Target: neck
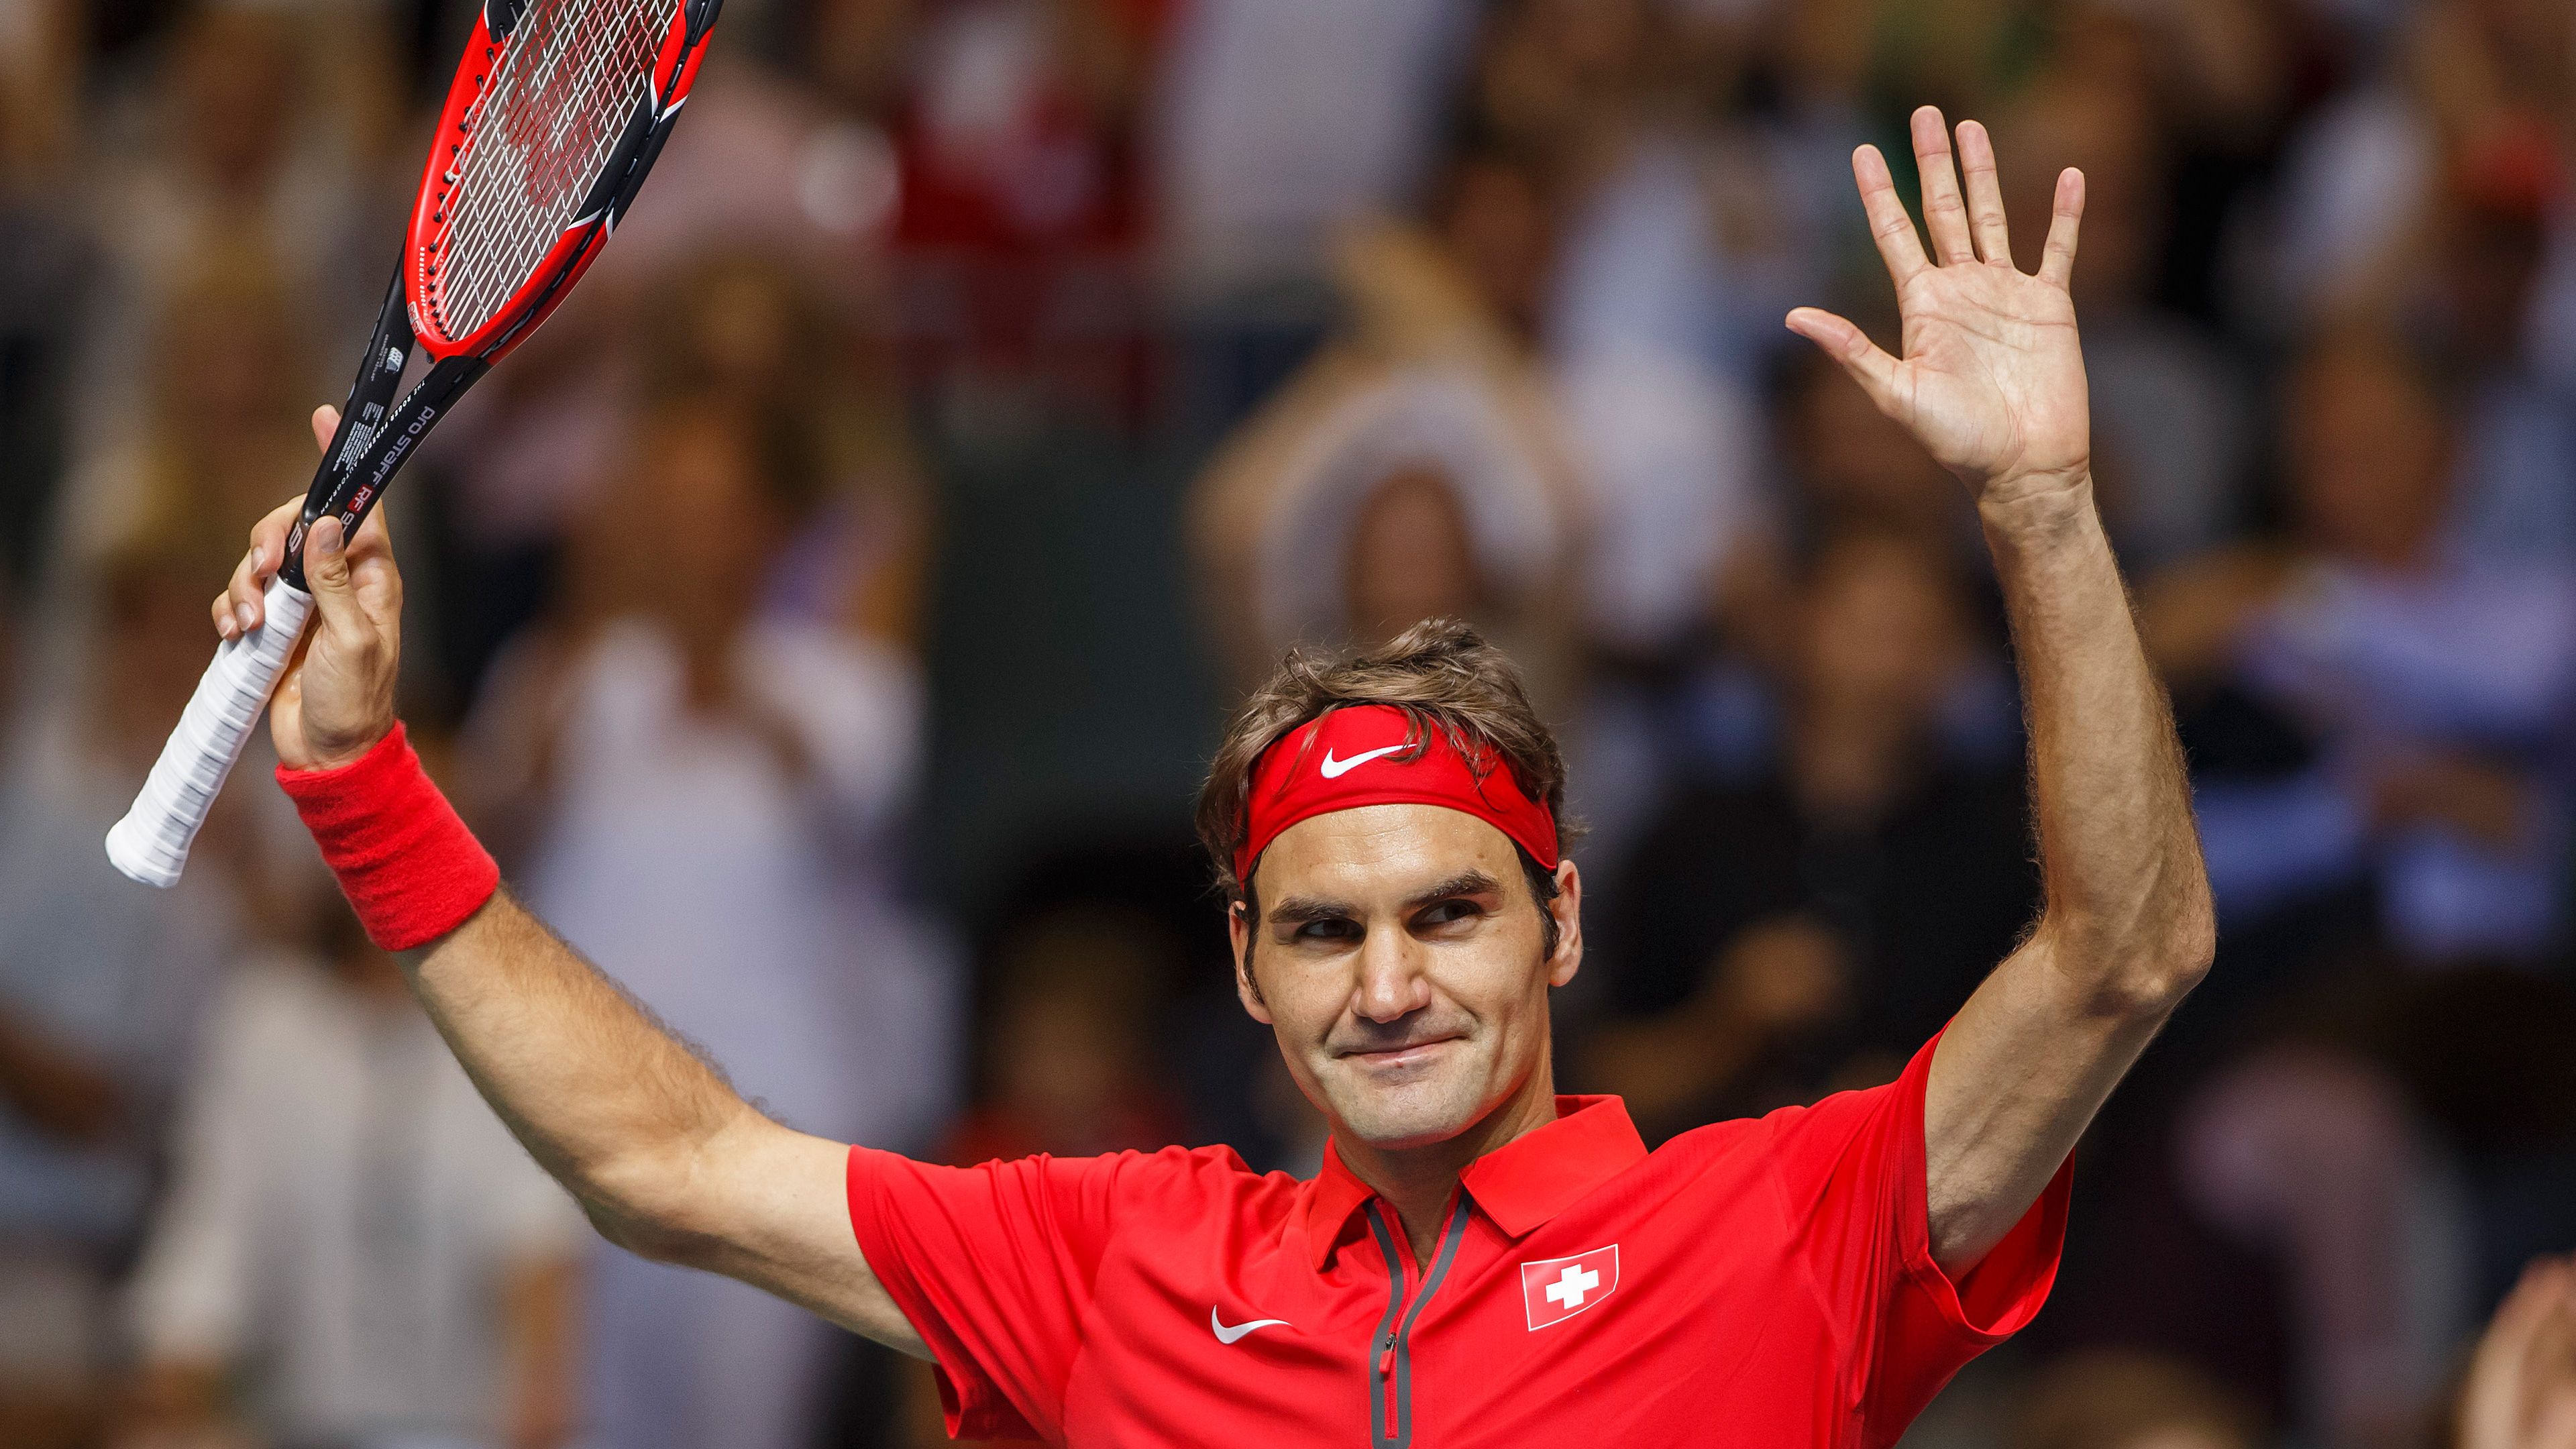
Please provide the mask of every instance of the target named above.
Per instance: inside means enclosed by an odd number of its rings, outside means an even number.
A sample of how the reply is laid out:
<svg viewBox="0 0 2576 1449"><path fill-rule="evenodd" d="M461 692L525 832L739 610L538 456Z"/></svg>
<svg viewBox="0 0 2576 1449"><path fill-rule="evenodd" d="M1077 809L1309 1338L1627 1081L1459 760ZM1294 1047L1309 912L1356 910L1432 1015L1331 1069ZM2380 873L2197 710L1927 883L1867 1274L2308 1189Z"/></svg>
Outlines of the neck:
<svg viewBox="0 0 2576 1449"><path fill-rule="evenodd" d="M1333 1142L1345 1166L1395 1208L1417 1265L1427 1265L1462 1173L1472 1161L1557 1118L1551 1062L1543 1058L1521 1086L1474 1124L1454 1137L1412 1148L1379 1148L1337 1128Z"/></svg>

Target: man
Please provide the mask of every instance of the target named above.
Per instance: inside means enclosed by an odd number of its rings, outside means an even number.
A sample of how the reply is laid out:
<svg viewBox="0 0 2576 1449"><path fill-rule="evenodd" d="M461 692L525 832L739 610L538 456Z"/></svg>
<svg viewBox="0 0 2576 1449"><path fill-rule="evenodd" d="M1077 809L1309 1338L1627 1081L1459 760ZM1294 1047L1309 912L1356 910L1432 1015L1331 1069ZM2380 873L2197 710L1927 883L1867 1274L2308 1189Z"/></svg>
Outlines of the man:
<svg viewBox="0 0 2576 1449"><path fill-rule="evenodd" d="M1961 126L1964 194L1943 118L1927 107L1912 128L1936 260L1927 259L1876 150L1855 154L1860 190L1904 309L1906 358L1887 356L1846 320L1806 308L1788 317L1975 490L2025 669L2047 907L2029 935L1893 1085L1689 1134L1648 1155L1616 1101L1553 1095L1547 996L1582 964L1581 873L1560 851L1561 761L1505 660L1441 625L1342 666L1293 658L1246 709L1216 761L1201 813L1229 889L1238 991L1333 1126L1332 1151L1313 1182L1251 1175L1224 1149L938 1169L805 1136L767 1120L516 905L404 747L391 707L399 585L380 524L349 545L325 522L307 551L322 623L271 707L285 781L372 932L400 949L431 1014L495 1107L611 1238L642 1253L742 1277L942 1367L954 1431L1077 1443L1685 1443L1886 1445L1960 1364L2028 1319L2051 1281L2068 1190L2062 1164L2094 1111L2211 958L2213 924L2176 746L2091 499L2084 378L2066 286L2081 208L2081 176L2062 175L2040 272L2013 267L1988 136ZM247 627L291 513L263 522L218 627Z"/></svg>

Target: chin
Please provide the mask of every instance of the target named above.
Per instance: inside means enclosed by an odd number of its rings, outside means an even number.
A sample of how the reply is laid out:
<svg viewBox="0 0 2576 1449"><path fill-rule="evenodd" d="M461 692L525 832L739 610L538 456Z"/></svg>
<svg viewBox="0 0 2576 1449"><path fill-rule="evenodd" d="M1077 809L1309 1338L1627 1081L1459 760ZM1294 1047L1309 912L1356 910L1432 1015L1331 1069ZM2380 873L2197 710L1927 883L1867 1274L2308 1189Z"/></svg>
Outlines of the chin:
<svg viewBox="0 0 2576 1449"><path fill-rule="evenodd" d="M1395 1150L1425 1146L1455 1138L1481 1119L1490 1107L1468 1084L1421 1081L1393 1085L1348 1081L1341 1084L1335 1113L1343 1130L1376 1149Z"/></svg>

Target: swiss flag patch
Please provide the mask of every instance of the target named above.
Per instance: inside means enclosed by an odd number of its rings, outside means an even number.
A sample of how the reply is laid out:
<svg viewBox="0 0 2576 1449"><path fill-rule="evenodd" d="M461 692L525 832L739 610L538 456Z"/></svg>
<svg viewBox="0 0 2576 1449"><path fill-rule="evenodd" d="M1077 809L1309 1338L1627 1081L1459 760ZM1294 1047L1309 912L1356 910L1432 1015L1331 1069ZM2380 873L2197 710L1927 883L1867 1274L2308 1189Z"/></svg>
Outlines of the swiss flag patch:
<svg viewBox="0 0 2576 1449"><path fill-rule="evenodd" d="M1535 1332L1589 1309L1615 1291L1619 1278L1619 1248L1614 1244L1572 1256L1524 1262L1519 1265L1528 1328Z"/></svg>

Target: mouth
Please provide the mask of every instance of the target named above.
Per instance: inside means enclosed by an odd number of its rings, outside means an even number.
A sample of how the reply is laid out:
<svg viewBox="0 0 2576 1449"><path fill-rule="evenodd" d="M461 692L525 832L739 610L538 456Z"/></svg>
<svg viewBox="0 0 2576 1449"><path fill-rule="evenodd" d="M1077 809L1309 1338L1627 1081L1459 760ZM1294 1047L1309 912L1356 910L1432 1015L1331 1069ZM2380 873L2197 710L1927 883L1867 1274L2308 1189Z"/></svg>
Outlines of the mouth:
<svg viewBox="0 0 2576 1449"><path fill-rule="evenodd" d="M1452 1034L1382 1048L1347 1051L1340 1054L1343 1060L1373 1071L1398 1071L1427 1064L1463 1039L1458 1034Z"/></svg>

